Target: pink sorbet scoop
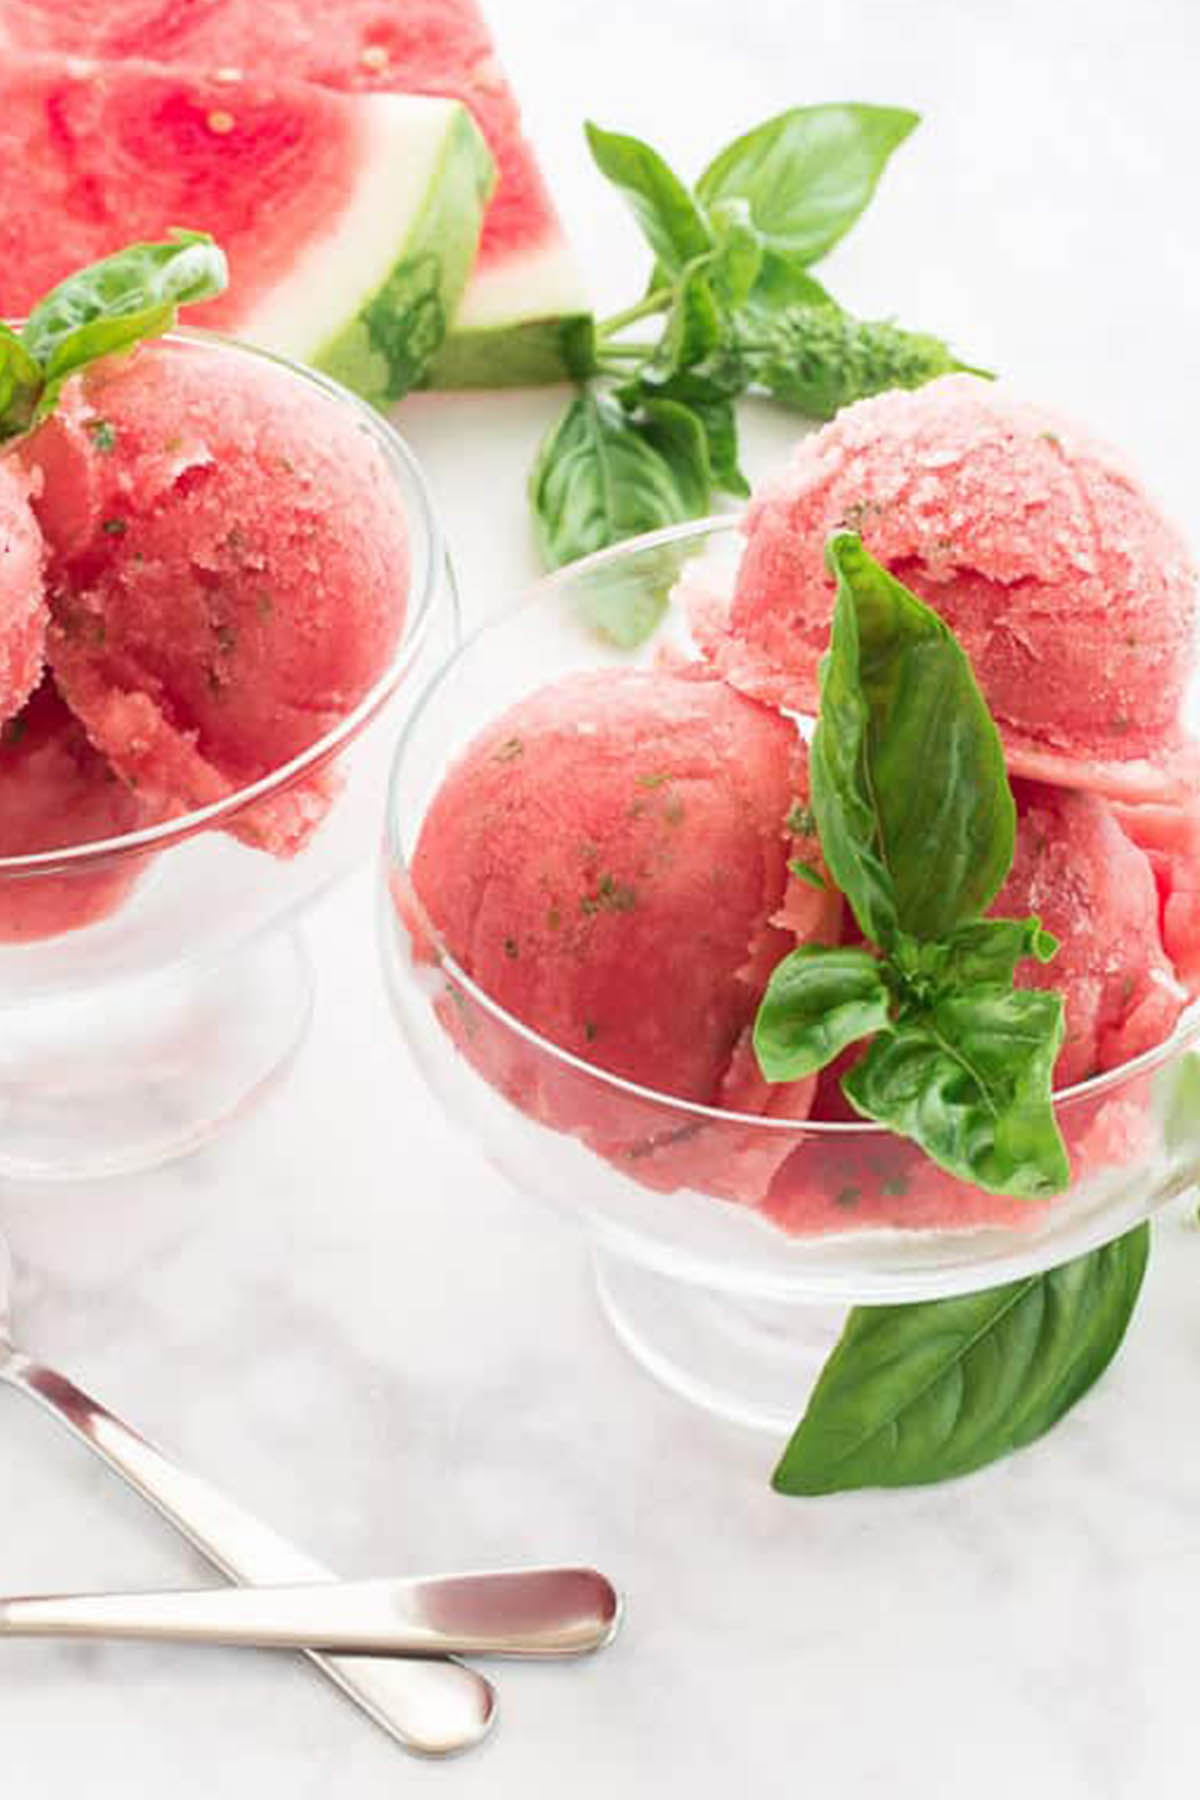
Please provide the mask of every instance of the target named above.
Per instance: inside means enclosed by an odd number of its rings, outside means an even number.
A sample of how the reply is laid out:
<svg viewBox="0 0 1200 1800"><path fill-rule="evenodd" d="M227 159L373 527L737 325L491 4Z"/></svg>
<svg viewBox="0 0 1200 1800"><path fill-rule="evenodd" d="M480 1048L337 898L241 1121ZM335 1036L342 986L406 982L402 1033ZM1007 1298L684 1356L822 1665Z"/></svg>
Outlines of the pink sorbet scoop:
<svg viewBox="0 0 1200 1800"><path fill-rule="evenodd" d="M0 729L0 858L22 857L121 837L153 822L149 809L113 772L65 706L48 678L18 715ZM148 853L124 854L104 861L85 857L74 866L42 875L0 874L0 944L46 939L101 921L122 902L150 860Z"/></svg>
<svg viewBox="0 0 1200 1800"><path fill-rule="evenodd" d="M911 392L892 392L855 404L797 446L785 475L751 502L745 521L746 546L732 601L693 595L696 633L723 673L749 693L804 712L816 709L818 662L827 644L833 588L822 557L825 537L839 523L858 530L872 554L944 616L968 652L1016 773L1136 798L1165 798L1196 780L1200 762L1182 743L1181 704L1195 663L1195 575L1183 542L1116 456L1052 413L1017 401L998 385L958 373Z"/></svg>
<svg viewBox="0 0 1200 1800"><path fill-rule="evenodd" d="M43 664L47 614L42 574L43 549L41 535L29 503L30 477L10 455L0 460L0 723L14 715L40 681Z"/></svg>
<svg viewBox="0 0 1200 1800"><path fill-rule="evenodd" d="M789 813L808 796L804 746L790 723L714 680L658 671L608 670L572 676L532 695L487 728L450 770L425 819L411 870L416 895L455 961L499 1008L584 1063L665 1095L742 1112L806 1113L813 1083L772 1090L758 1079L747 1035L768 974L798 937L832 943L840 925L840 899L789 877ZM531 1044L504 1022L480 1013L463 1026L452 1006L442 1016L478 1069L520 1107L559 1129L576 1131L652 1185L696 1184L720 1192L742 1157L742 1140L710 1142L664 1103L622 1094ZM679 1155L664 1155L663 1138L679 1139Z"/></svg>
<svg viewBox="0 0 1200 1800"><path fill-rule="evenodd" d="M336 726L386 671L403 629L410 572L408 527L395 480L375 439L346 406L267 359L178 341L156 343L91 368L67 389L60 408L22 449L40 494L35 503L49 548L50 661L63 696L114 768L156 812L178 815L226 798L284 765ZM284 855L299 847L328 804L328 788L318 775L237 815L231 827L247 841Z"/></svg>

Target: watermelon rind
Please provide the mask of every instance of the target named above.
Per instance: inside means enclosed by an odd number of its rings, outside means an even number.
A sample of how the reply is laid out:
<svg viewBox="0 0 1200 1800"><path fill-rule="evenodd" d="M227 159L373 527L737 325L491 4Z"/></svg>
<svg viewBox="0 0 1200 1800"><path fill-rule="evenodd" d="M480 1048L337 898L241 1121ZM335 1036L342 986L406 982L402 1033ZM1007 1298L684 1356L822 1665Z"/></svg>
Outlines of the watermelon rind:
<svg viewBox="0 0 1200 1800"><path fill-rule="evenodd" d="M592 371L594 354L593 319L573 255L560 240L545 247L516 253L499 264L475 271L452 321L448 335L429 366L424 385L441 388L500 387L543 384L584 377Z"/></svg>
<svg viewBox="0 0 1200 1800"><path fill-rule="evenodd" d="M594 319L589 312L520 319L489 329L451 332L431 361L420 385L441 390L535 386L587 378L594 370Z"/></svg>
<svg viewBox="0 0 1200 1800"><path fill-rule="evenodd" d="M476 252L485 208L495 182L494 162L468 110L455 100L379 93L356 97L366 121L365 159L348 201L335 220L305 248L286 277L238 323L239 336L319 368L379 407L392 405L422 379L465 290Z"/></svg>

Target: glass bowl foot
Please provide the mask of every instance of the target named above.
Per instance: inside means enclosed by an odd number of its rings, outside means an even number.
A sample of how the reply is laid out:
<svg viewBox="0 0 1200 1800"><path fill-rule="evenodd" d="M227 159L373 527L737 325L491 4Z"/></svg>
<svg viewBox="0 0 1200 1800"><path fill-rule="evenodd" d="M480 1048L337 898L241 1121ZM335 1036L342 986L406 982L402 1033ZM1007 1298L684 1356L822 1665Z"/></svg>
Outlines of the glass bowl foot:
<svg viewBox="0 0 1200 1800"><path fill-rule="evenodd" d="M784 1439L803 1414L810 1390L846 1319L846 1307L771 1299L705 1287L660 1272L598 1246L592 1246L593 1271L602 1308L619 1341L650 1374L678 1395L731 1422Z"/></svg>
<svg viewBox="0 0 1200 1800"><path fill-rule="evenodd" d="M0 1178L54 1180L101 1178L162 1164L197 1148L250 1106L285 1072L302 1042L311 1016L314 987L311 966L300 934L285 931L251 944L226 960L91 990L85 995L48 999L0 1010Z"/></svg>

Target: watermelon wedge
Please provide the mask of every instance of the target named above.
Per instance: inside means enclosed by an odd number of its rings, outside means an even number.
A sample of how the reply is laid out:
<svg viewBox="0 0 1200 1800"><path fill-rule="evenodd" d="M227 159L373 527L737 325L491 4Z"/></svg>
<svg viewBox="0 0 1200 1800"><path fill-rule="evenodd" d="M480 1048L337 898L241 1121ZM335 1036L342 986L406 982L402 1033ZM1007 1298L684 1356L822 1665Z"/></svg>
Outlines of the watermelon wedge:
<svg viewBox="0 0 1200 1800"><path fill-rule="evenodd" d="M0 59L0 315L17 316L70 271L138 239L160 239L171 225L201 227L218 237L232 265L229 290L188 316L324 369L377 404L397 399L413 385L438 346L470 272L493 172L488 151L468 112L457 102L419 96L338 94L301 82L206 75L136 61L95 63L69 57L9 55Z"/></svg>
<svg viewBox="0 0 1200 1800"><path fill-rule="evenodd" d="M438 386L511 385L553 380L585 371L592 341L586 298L544 180L522 131L518 105L495 57L494 44L475 0L0 0L0 41L23 50L53 50L109 59L144 58L167 64L297 78L341 91L426 94L459 99L470 109L495 155L500 177L484 225L475 270L428 379ZM220 236L220 221L198 215L194 221Z"/></svg>

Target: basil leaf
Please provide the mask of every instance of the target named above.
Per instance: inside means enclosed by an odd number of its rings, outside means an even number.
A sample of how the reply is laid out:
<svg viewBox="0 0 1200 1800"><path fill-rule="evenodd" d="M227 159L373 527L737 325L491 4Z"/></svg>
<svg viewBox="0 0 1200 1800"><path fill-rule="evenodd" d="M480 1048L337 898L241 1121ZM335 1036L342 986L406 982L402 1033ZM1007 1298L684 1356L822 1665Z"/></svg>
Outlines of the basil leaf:
<svg viewBox="0 0 1200 1800"><path fill-rule="evenodd" d="M763 1077L771 1083L800 1080L826 1066L849 1045L887 1026L889 1018L890 994L880 962L866 950L857 948L829 948L808 944L786 955L773 970L755 1020L752 1041Z"/></svg>
<svg viewBox="0 0 1200 1800"><path fill-rule="evenodd" d="M912 389L951 371L987 374L956 359L943 341L930 335L907 331L893 324L862 322L828 305L787 307L771 319L759 319L752 344L742 346L749 355L754 381L778 399L812 419L828 420L850 403L892 388Z"/></svg>
<svg viewBox="0 0 1200 1800"><path fill-rule="evenodd" d="M41 367L28 351L18 336L7 326L0 324L0 442L28 430L34 419L44 383Z"/></svg>
<svg viewBox="0 0 1200 1800"><path fill-rule="evenodd" d="M171 329L179 306L211 298L221 292L227 283L227 266L223 252L206 233L176 231L169 242L135 244L70 275L34 307L21 333L26 350L42 365L49 389L42 409L66 376L100 357Z"/></svg>
<svg viewBox="0 0 1200 1800"><path fill-rule="evenodd" d="M774 252L766 250L763 255L757 276L741 307L741 319L749 325L759 328L790 308L826 308L838 315L842 309L822 285L807 271Z"/></svg>
<svg viewBox="0 0 1200 1800"><path fill-rule="evenodd" d="M663 341L653 360L653 365L668 374L693 367L705 361L720 347L724 336L722 317L713 294L705 258L690 266L680 278L668 316Z"/></svg>
<svg viewBox="0 0 1200 1800"><path fill-rule="evenodd" d="M709 504L710 482L704 430L698 419L684 406L670 399L649 399L631 416L612 396L588 391L576 398L543 441L531 473L530 495L541 551L552 568L642 532L704 514Z"/></svg>
<svg viewBox="0 0 1200 1800"><path fill-rule="evenodd" d="M575 609L593 631L622 650L635 650L655 631L667 610L670 594L694 548L685 543L661 545L639 553L633 570L617 564L599 568L574 580L572 592Z"/></svg>
<svg viewBox="0 0 1200 1800"><path fill-rule="evenodd" d="M589 121L584 126L591 154L601 172L623 192L655 254L658 263L670 276L678 273L687 263L711 249L713 240L703 214L691 192L657 152L637 137L605 131Z"/></svg>
<svg viewBox="0 0 1200 1800"><path fill-rule="evenodd" d="M872 1041L863 1057L842 1079L842 1090L859 1113L916 1142L933 1161L960 1179L992 1192L1033 1199L1059 1193L1070 1184L1070 1166L1051 1102L1051 1077L1063 1036L1063 1004L1060 994L981 985L948 993L926 1010L909 1013Z"/></svg>
<svg viewBox="0 0 1200 1800"><path fill-rule="evenodd" d="M740 306L748 297L760 274L764 254L762 237L753 223L748 203L738 197L716 202L710 211L709 220L715 237L715 247L710 257L711 277L726 303L733 308Z"/></svg>
<svg viewBox="0 0 1200 1800"><path fill-rule="evenodd" d="M1118 1351L1140 1292L1149 1250L1149 1227L1143 1224L1115 1242L1051 1270L975 1294L919 1304L855 1308L817 1383L805 1413L772 1478L776 1491L793 1495L819 1495L860 1488L918 1485L964 1475L1038 1439L1088 1391Z"/></svg>
<svg viewBox="0 0 1200 1800"><path fill-rule="evenodd" d="M795 877L816 890L822 892L830 892L828 883L817 867L799 858L792 858L788 864L789 870Z"/></svg>
<svg viewBox="0 0 1200 1800"><path fill-rule="evenodd" d="M685 518L702 516L708 508L711 496L711 480L704 429L689 407L667 397L646 397L637 420L644 439L671 471L677 496Z"/></svg>
<svg viewBox="0 0 1200 1800"><path fill-rule="evenodd" d="M827 561L838 582L830 650L822 663L820 714L811 751L812 798L826 863L868 938L888 951L899 929L916 938L938 938L984 910L996 894L1011 863L1015 837L1015 811L997 730L979 691L969 661L944 622L874 561L853 533L838 532L827 545Z"/></svg>
<svg viewBox="0 0 1200 1800"><path fill-rule="evenodd" d="M1042 928L1037 917L1018 920L988 918L973 920L956 927L944 939L921 943L901 935L892 953L897 967L914 985L928 984L930 991L988 983L1010 986L1019 963L1028 956L1045 965L1058 953L1058 941Z"/></svg>
<svg viewBox="0 0 1200 1800"><path fill-rule="evenodd" d="M680 370L664 376L649 368L634 382L619 391L619 397L632 411L653 398L671 399L684 406L697 418L705 434L711 484L714 489L744 497L751 491L738 462L738 434L736 412L721 375L711 375L696 368Z"/></svg>
<svg viewBox="0 0 1200 1800"><path fill-rule="evenodd" d="M856 104L835 104L792 109L771 119L735 140L710 163L696 185L697 197L707 206L730 197L747 200L755 224L768 246L803 267L825 254L847 231L867 206L889 157L919 122L918 114L902 109Z"/></svg>

